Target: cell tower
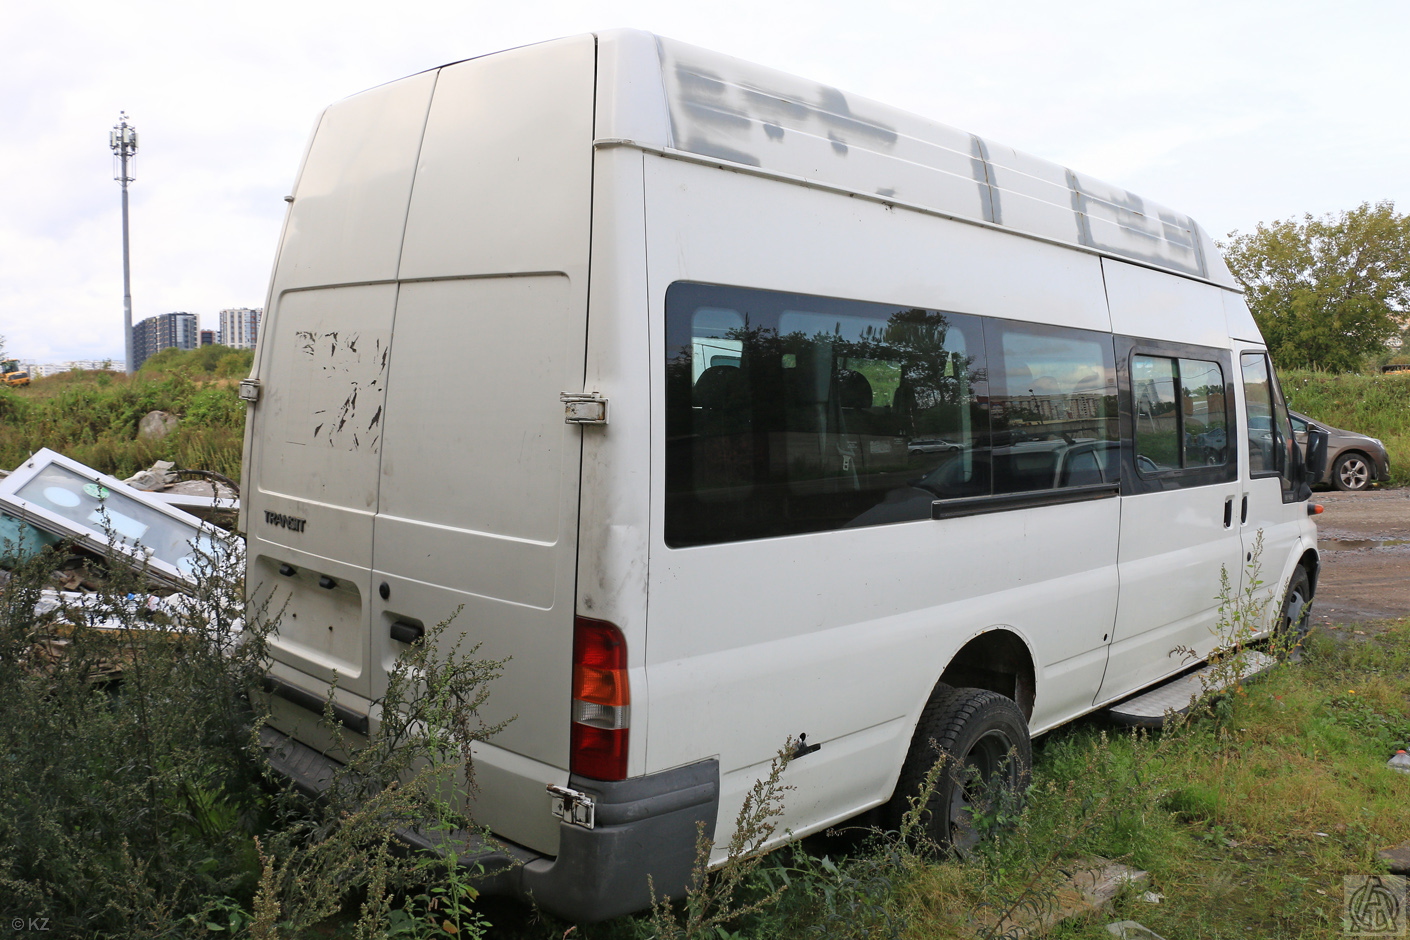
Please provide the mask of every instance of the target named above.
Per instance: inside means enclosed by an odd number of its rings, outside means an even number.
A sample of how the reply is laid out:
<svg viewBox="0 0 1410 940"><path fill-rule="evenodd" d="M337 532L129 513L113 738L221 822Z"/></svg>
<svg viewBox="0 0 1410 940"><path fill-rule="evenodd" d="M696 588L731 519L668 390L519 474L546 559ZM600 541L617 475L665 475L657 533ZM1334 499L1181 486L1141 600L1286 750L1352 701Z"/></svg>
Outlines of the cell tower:
<svg viewBox="0 0 1410 940"><path fill-rule="evenodd" d="M121 185L122 221L122 257L123 261L125 368L129 376L134 372L133 361L132 309L130 283L129 238L129 208L128 183L136 179L129 175L130 163L134 161L138 146L138 137L135 127L129 124L125 112L120 112L120 121L110 131L110 148L115 156L115 177Z"/></svg>

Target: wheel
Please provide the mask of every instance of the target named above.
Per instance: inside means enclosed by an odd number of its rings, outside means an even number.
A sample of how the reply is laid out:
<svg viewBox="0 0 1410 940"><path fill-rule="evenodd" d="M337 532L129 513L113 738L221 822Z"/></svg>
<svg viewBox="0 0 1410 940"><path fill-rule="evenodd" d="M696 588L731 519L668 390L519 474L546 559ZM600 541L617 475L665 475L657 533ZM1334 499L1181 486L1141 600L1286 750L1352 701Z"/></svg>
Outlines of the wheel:
<svg viewBox="0 0 1410 940"><path fill-rule="evenodd" d="M1332 481L1336 489L1344 491L1363 491L1370 487L1372 476L1371 464L1366 456L1357 452L1347 452L1338 457L1333 465Z"/></svg>
<svg viewBox="0 0 1410 940"><path fill-rule="evenodd" d="M1011 699L989 690L968 688L956 689L942 685L937 687L921 716L892 798L885 806L882 817L887 828L898 830L912 798L920 793L931 768L941 759L945 760L921 815L921 832L941 848L965 855L979 843L990 823L975 818L976 811L988 817L997 810L1008 811L1024 795L1031 778L1031 745L1026 718Z"/></svg>
<svg viewBox="0 0 1410 940"><path fill-rule="evenodd" d="M1283 599L1281 618L1277 628L1276 644L1280 649L1290 653L1297 650L1308 632L1312 602L1312 594L1309 574L1303 567L1299 566L1294 569Z"/></svg>

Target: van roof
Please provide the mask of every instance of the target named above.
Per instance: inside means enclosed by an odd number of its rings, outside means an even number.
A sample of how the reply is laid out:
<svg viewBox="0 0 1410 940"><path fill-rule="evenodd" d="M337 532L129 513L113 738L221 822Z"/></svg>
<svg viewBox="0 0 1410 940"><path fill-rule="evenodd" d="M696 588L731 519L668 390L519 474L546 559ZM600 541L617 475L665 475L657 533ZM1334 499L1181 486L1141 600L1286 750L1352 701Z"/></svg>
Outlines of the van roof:
<svg viewBox="0 0 1410 940"><path fill-rule="evenodd" d="M743 167L897 205L1002 228L1138 262L1240 290L1207 233L1189 217L1092 177L916 115L815 82L635 29L599 32L598 145L620 144Z"/></svg>

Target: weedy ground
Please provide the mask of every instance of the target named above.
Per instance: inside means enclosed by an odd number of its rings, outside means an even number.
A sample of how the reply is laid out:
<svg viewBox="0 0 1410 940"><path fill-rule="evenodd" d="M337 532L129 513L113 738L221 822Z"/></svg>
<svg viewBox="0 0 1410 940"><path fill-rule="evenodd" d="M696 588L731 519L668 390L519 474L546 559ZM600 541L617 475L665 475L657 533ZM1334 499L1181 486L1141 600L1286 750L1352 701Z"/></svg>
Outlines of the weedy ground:
<svg viewBox="0 0 1410 940"><path fill-rule="evenodd" d="M247 628L244 643L233 647L223 624L164 624L138 614L128 632L57 632L30 616L45 561L16 575L0 598L0 787L0 908L17 916L48 916L66 936L443 937L604 940L767 938L998 938L1017 919L1052 908L1057 884L1079 859L1101 856L1150 872L1150 882L1119 896L1108 913L1060 925L1051 937L1105 939L1104 923L1135 919L1169 939L1341 937L1343 877L1382 871L1376 850L1410 840L1410 778L1384 766L1395 749L1410 746L1410 619L1308 638L1301 658L1202 706L1187 719L1159 733L1138 733L1087 718L1036 741L1033 784L1024 808L1002 803L978 821L991 838L965 860L942 856L913 829L900 834L860 831L811 839L760 858L753 853L787 791L787 764L765 780L738 828L736 859L685 903L602 924L575 926L512 903L477 898L465 875L391 852L390 825L421 819L458 829L470 824L439 800L446 782L434 772L383 797L371 790L313 807L265 776L250 735L262 716L253 691L265 667L263 627ZM405 663L401 708L409 718L350 780L405 778L413 766L453 767L469 741L410 733L451 724L492 685L496 664L476 662L468 652L445 665L433 659ZM228 625L238 594L215 595L206 598ZM118 577L106 605L120 614L127 585ZM55 636L68 641L64 655L49 660Z"/></svg>
<svg viewBox="0 0 1410 940"><path fill-rule="evenodd" d="M1052 908L1058 883L1080 858L1116 859L1150 874L1149 882L1120 894L1107 912L1061 924L1047 936L1109 940L1106 923L1134 919L1167 938L1342 938L1343 877L1384 872L1376 851L1410 839L1410 778L1384 766L1396 749L1410 746L1410 620L1382 624L1350 643L1315 634L1307 640L1301 663L1283 665L1198 709L1188 720L1157 733L1132 732L1092 717L1035 741L1034 784L1022 813L984 821L993 829L988 844L968 860L941 857L921 843L882 834L812 840L766 857L737 892L739 904L783 890L773 904L705 933L664 932L649 914L577 929L566 935L585 940L640 940L660 936L764 938L997 938L1020 917ZM499 937L562 938L571 925L508 908L499 915Z"/></svg>

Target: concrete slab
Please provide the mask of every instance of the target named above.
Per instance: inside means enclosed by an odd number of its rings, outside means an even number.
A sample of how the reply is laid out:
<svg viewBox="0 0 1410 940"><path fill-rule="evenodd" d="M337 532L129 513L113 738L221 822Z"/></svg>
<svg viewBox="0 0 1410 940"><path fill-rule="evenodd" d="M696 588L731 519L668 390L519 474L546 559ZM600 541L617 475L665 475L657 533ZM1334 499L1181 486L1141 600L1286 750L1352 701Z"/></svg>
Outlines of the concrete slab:
<svg viewBox="0 0 1410 940"><path fill-rule="evenodd" d="M1062 921L1099 910L1108 904L1124 886L1142 883L1148 879L1148 873L1108 859L1093 858L1076 861L1063 869L1063 878L1053 893L1046 897L1039 895L1018 904L1016 909L1000 917L980 918L976 926L976 934L1002 935L1007 940L1018 940L1041 936Z"/></svg>

